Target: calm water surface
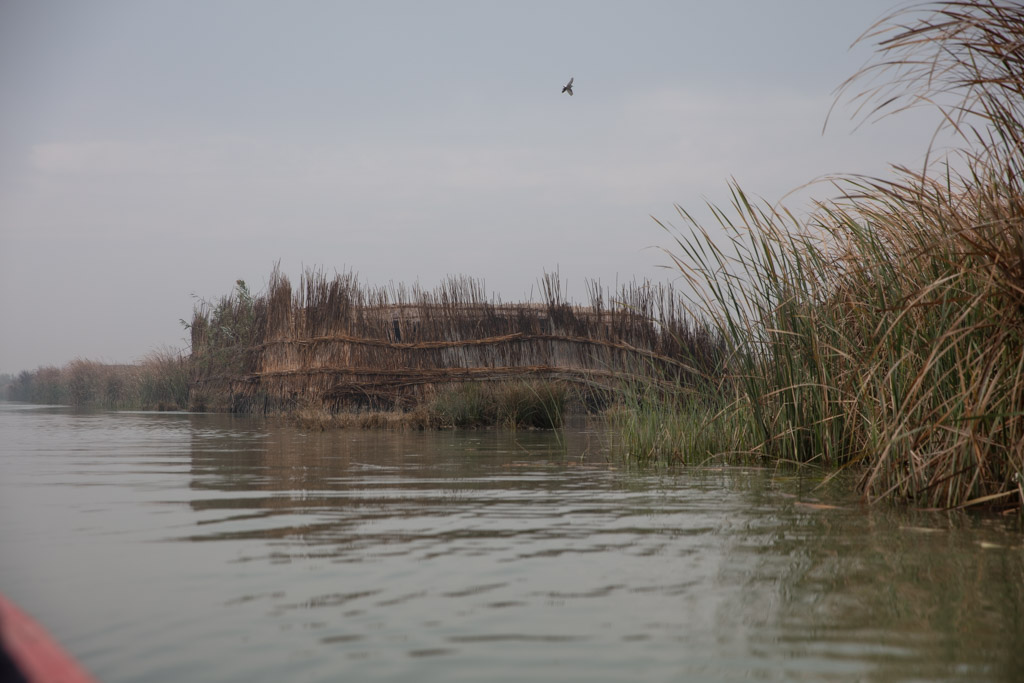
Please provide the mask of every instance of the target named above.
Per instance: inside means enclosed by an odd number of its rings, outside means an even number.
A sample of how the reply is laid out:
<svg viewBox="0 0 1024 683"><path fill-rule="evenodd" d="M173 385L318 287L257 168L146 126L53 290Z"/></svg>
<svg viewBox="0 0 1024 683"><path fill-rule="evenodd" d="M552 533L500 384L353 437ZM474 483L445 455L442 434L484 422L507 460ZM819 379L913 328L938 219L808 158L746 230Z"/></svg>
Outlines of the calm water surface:
<svg viewBox="0 0 1024 683"><path fill-rule="evenodd" d="M821 491L811 479L747 468L639 472L608 456L601 430L581 428L562 432L306 433L278 424L213 415L95 413L0 403L0 589L40 620L103 681L673 681L677 680L846 681L1023 680L1024 676L1024 540L1016 520L866 508L843 486Z"/></svg>

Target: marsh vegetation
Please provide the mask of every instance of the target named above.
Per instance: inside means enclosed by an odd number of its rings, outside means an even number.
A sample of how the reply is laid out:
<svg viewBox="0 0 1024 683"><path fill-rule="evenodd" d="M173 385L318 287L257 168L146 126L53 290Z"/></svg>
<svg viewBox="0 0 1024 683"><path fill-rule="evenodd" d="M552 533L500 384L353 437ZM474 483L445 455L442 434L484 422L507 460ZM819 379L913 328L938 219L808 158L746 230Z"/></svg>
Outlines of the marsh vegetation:
<svg viewBox="0 0 1024 683"><path fill-rule="evenodd" d="M755 202L740 187L732 186L732 209L712 208L717 222L708 228L679 206L680 227L664 223L675 239L670 258L693 286L692 310L712 324L729 346L727 370L719 379L653 410L664 415L662 432L650 428L644 402L625 422L630 439L645 440L635 451L697 461L719 453L739 453L773 462L816 463L832 469L856 467L864 493L871 499L893 498L941 508L987 505L1019 507L1024 499L1024 219L1024 8L1017 3L955 2L894 14L867 33L862 40L878 40L877 59L840 89L868 118L896 114L912 106L935 106L962 147L919 171L895 166L893 179L843 178L833 180L836 198L822 203L810 218L802 221L781 207ZM692 423L700 426L700 443L694 443Z"/></svg>
<svg viewBox="0 0 1024 683"><path fill-rule="evenodd" d="M49 366L19 373L4 388L7 399L42 404L64 405L119 410L184 410L189 404L190 363L187 357L174 350L153 351L139 362L132 364L112 364L78 358L62 367Z"/></svg>

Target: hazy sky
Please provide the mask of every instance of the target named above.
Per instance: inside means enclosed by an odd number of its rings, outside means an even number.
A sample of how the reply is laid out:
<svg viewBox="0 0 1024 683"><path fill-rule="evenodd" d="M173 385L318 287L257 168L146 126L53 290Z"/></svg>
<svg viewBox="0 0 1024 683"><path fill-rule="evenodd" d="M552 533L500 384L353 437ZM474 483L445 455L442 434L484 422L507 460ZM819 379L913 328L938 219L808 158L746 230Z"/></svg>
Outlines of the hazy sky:
<svg viewBox="0 0 1024 683"><path fill-rule="evenodd" d="M0 5L0 373L87 358L115 362L135 360L155 348L185 345L179 318L190 318L195 296L213 298L229 292L239 277L261 291L275 262L294 280L307 267L355 271L366 284L406 283L431 288L451 273L479 278L504 301L526 298L543 272L558 269L572 297L584 297L584 280L672 279L659 248L671 242L650 216L672 221L675 203L698 211L706 200L727 204L729 177L735 177L747 191L773 201L819 175L837 172L886 173L888 162L918 163L932 130L913 115L855 129L846 106L821 134L835 88L872 54L868 45L849 50L856 37L896 4L890 0L761 0L648 2L330 2L238 0L1 0ZM574 75L574 97L559 90Z"/></svg>

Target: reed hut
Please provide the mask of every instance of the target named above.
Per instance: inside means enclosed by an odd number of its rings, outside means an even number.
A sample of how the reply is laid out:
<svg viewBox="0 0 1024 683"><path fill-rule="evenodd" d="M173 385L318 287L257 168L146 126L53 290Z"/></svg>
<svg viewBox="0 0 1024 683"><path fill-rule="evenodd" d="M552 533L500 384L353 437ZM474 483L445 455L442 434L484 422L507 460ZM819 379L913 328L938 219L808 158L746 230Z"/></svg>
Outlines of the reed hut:
<svg viewBox="0 0 1024 683"><path fill-rule="evenodd" d="M693 372L706 372L720 360L720 346L688 316L670 287L633 284L624 287L613 297L596 284L588 285L589 305L574 305L565 300L559 278L551 274L541 280L541 302L507 303L487 298L482 283L468 278L451 278L432 291L396 286L375 289L362 286L351 273L328 278L321 271L307 271L294 288L286 276L275 270L265 295L252 298L241 281L235 295L197 309L192 324L193 387L201 407L216 407L238 412L276 412L301 404L319 406L331 411L356 408L398 408L411 406L442 384L534 378L565 380L589 389L608 389L637 374L670 382L686 381Z"/></svg>

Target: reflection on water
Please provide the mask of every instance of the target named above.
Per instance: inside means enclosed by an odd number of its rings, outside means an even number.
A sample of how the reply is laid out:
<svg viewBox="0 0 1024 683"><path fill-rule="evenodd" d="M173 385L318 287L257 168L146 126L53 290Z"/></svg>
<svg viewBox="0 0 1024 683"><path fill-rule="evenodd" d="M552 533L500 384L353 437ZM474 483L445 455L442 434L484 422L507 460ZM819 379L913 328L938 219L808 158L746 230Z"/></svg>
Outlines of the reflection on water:
<svg viewBox="0 0 1024 683"><path fill-rule="evenodd" d="M173 414L89 414L0 404L0 588L32 612L106 681L257 680L816 680L1015 680L1024 667L1024 544L1015 520L865 508L845 489L818 490L808 478L743 467L669 472L633 470L606 456L605 435L591 427L560 432L300 432L286 426L221 416Z"/></svg>

